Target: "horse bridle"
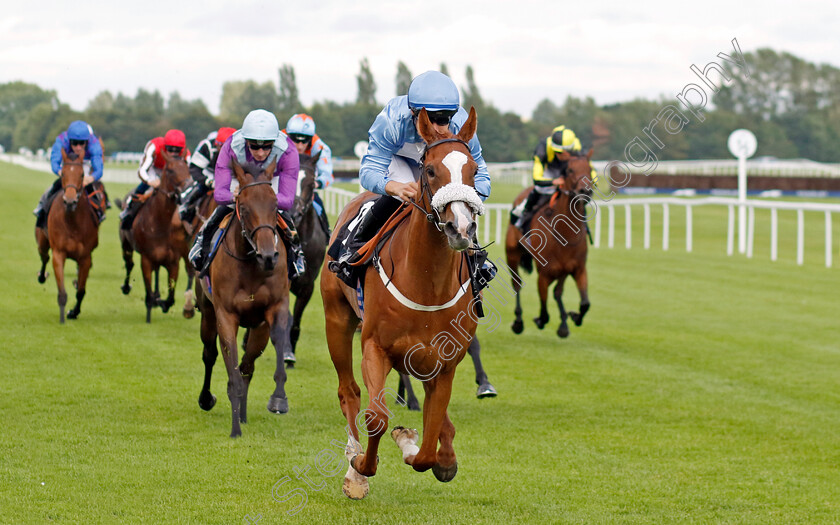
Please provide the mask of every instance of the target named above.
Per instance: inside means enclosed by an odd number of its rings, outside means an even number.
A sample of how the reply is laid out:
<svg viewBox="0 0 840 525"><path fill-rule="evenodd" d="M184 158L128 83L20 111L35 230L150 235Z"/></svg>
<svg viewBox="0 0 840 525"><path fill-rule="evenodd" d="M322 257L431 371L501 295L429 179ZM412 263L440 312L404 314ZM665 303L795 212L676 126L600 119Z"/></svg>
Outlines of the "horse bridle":
<svg viewBox="0 0 840 525"><path fill-rule="evenodd" d="M274 224L261 224L257 226L252 230L248 231L244 223L241 219L239 207L239 196L241 196L243 191L248 188L260 185L271 185L271 181L256 181L242 186L239 190L239 194L235 202L235 212L240 221L242 228L242 235L251 246L252 252L256 252L257 250L256 244L252 237L262 228L267 228L272 229L276 233L276 218Z"/></svg>
<svg viewBox="0 0 840 525"><path fill-rule="evenodd" d="M457 142L465 146L469 152L469 145L464 141L455 137L452 137L439 140L426 145L421 156L420 163L421 200L427 196L431 207L433 196L425 172L425 158L428 150L445 143ZM412 199L408 202L425 214L427 220L435 226L438 231L443 231L444 224L441 219L439 212L433 206L431 213L418 204Z"/></svg>
<svg viewBox="0 0 840 525"><path fill-rule="evenodd" d="M155 191L159 191L165 196L170 199L172 199L178 204L180 204L180 197L181 193L178 189L178 187L173 184L175 188L173 191L169 191L162 187L156 188ZM168 167L168 162L164 167L164 174L167 170L174 173L174 169ZM161 177L161 186L163 186L163 177Z"/></svg>
<svg viewBox="0 0 840 525"><path fill-rule="evenodd" d="M71 188L76 189L77 195L81 194L81 188L73 184L65 184L62 178L62 189ZM62 167L62 173L65 166L83 166L84 164L82 160L71 162L65 162Z"/></svg>

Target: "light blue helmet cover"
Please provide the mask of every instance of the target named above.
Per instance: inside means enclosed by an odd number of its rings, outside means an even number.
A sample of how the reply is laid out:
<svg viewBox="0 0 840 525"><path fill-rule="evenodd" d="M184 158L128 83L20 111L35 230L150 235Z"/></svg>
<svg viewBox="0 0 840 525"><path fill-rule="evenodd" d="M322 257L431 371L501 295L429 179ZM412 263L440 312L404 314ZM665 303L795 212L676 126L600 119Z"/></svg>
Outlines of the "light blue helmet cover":
<svg viewBox="0 0 840 525"><path fill-rule="evenodd" d="M316 128L314 120L309 115L303 114L295 114L288 121L285 129L287 134L297 134L309 136L314 136Z"/></svg>
<svg viewBox="0 0 840 525"><path fill-rule="evenodd" d="M410 108L425 108L429 111L454 110L459 109L459 92L453 81L449 77L438 71L428 71L419 75L413 79L408 91L408 103Z"/></svg>
<svg viewBox="0 0 840 525"><path fill-rule="evenodd" d="M279 124L274 114L263 109L258 109L250 112L243 121L242 130L242 134L244 138L249 140L270 141L274 141L278 139L280 134Z"/></svg>

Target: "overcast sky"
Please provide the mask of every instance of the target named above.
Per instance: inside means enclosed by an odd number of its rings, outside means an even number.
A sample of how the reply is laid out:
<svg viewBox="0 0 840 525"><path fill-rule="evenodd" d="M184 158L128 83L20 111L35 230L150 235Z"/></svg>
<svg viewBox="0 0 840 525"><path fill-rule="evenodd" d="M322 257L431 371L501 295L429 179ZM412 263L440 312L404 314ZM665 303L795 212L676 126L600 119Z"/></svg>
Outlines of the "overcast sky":
<svg viewBox="0 0 840 525"><path fill-rule="evenodd" d="M44 0L6 4L0 23L0 83L21 79L57 91L59 98L80 111L101 90L134 95L140 87L167 95L176 90L186 99L202 99L216 115L224 81L249 79L278 82L278 68L285 63L293 65L303 105L326 99L342 102L354 100L360 59L368 57L377 85L376 99L383 104L395 94L396 65L401 59L415 75L446 62L456 84L462 87L466 65L472 65L481 95L498 107L529 117L537 103L546 97L560 104L568 95L593 97L600 104L676 93L695 78L688 68L695 63L701 68L720 52L732 54L731 40L736 37L744 53L762 47L787 51L810 61L840 66L840 2L801 0L796 2L720 1L647 1L571 2L518 0L452 1L427 0L413 1L313 0L304 2L280 1L204 1L78 2Z"/></svg>

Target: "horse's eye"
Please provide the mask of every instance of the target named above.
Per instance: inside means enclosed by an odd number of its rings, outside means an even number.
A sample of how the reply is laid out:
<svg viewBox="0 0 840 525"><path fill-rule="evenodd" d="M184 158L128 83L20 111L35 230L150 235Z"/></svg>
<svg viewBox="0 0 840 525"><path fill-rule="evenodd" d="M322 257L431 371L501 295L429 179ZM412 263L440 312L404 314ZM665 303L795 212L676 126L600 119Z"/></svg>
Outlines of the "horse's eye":
<svg viewBox="0 0 840 525"><path fill-rule="evenodd" d="M430 165L428 168L427 166L425 172L426 170L427 177L432 178L434 178L435 175L434 170Z"/></svg>

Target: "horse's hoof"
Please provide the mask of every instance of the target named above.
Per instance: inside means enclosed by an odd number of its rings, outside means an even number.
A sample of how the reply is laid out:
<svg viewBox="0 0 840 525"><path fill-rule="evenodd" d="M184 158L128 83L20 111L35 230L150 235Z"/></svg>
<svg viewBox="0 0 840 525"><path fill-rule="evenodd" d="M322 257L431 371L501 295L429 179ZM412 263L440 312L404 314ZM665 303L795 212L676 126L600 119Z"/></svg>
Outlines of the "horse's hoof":
<svg viewBox="0 0 840 525"><path fill-rule="evenodd" d="M172 305L165 302L160 302L160 300L157 304L161 309L162 313L168 313L169 310L171 306Z"/></svg>
<svg viewBox="0 0 840 525"><path fill-rule="evenodd" d="M73 320L77 319L80 312L75 310L71 310L67 315L67 318Z"/></svg>
<svg viewBox="0 0 840 525"><path fill-rule="evenodd" d="M415 398L414 400L410 400L408 404L408 409L411 411L420 411L421 409L419 403Z"/></svg>
<svg viewBox="0 0 840 525"><path fill-rule="evenodd" d="M288 400L284 397L274 397L272 396L269 401L267 407L268 411L277 414L284 414L289 411Z"/></svg>
<svg viewBox="0 0 840 525"><path fill-rule="evenodd" d="M524 324L522 320L517 320L512 323L511 327L512 331L516 334L520 334L523 332L524 328Z"/></svg>
<svg viewBox="0 0 840 525"><path fill-rule="evenodd" d="M296 358L294 353L290 351L286 350L288 351L285 351L283 357L284 361L287 365L289 364L293 364L296 362Z"/></svg>
<svg viewBox="0 0 840 525"><path fill-rule="evenodd" d="M345 495L349 498L355 500L362 500L369 492L369 484L367 480L361 481L362 482L351 480L345 477L342 489Z"/></svg>
<svg viewBox="0 0 840 525"><path fill-rule="evenodd" d="M578 312L569 312L569 316L577 327L581 326L583 318L582 317Z"/></svg>
<svg viewBox="0 0 840 525"><path fill-rule="evenodd" d="M241 437L242 433L241 434L241 430L237 431L232 431L229 437L233 439Z"/></svg>
<svg viewBox="0 0 840 525"><path fill-rule="evenodd" d="M493 385L488 382L482 384L478 387L476 396L480 399L484 398L493 397L497 397L497 392L493 386Z"/></svg>
<svg viewBox="0 0 840 525"><path fill-rule="evenodd" d="M437 480L443 482L448 482L452 480L456 476L458 468L456 463L448 467L444 467L439 464L436 464L431 468Z"/></svg>
<svg viewBox="0 0 840 525"><path fill-rule="evenodd" d="M534 318L534 322L538 329L542 330L544 327L547 321L543 321L541 318L537 317L538 318Z"/></svg>
<svg viewBox="0 0 840 525"><path fill-rule="evenodd" d="M566 338L569 336L570 332L568 327L564 325L562 325L558 328L557 333L557 335L562 338Z"/></svg>
<svg viewBox="0 0 840 525"><path fill-rule="evenodd" d="M203 391L200 395L198 401L200 408L206 411L210 411L215 405L217 400L215 395L214 395L208 391Z"/></svg>
<svg viewBox="0 0 840 525"><path fill-rule="evenodd" d="M41 284L45 283L47 279L48 273L44 273L46 274L38 274L37 279L40 284Z"/></svg>
<svg viewBox="0 0 840 525"><path fill-rule="evenodd" d="M195 309L188 309L184 308L182 313L184 318L189 319L193 318L195 315Z"/></svg>
<svg viewBox="0 0 840 525"><path fill-rule="evenodd" d="M121 286L121 290L124 295L128 295L130 293L131 289L131 285L129 284L125 284Z"/></svg>

